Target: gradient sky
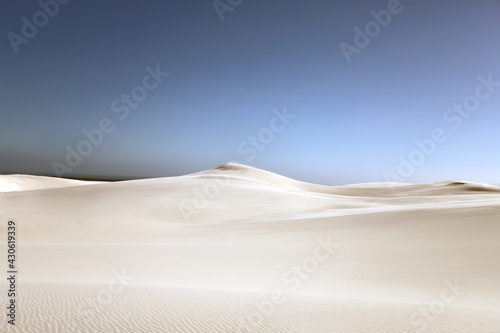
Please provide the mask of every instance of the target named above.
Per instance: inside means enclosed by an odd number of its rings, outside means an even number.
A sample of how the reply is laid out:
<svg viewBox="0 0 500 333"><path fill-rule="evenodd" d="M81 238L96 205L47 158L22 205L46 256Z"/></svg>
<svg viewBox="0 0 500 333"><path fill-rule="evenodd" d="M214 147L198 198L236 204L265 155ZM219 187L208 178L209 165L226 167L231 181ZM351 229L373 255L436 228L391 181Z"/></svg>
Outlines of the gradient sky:
<svg viewBox="0 0 500 333"><path fill-rule="evenodd" d="M0 26L2 34L0 72L0 173L57 174L54 164L72 169L61 175L69 177L143 178L181 175L211 168L229 161L255 166L301 180L331 185L388 180L388 172L403 181L417 183L456 179L500 184L500 86L481 87L480 77L500 83L500 1L421 0L381 1L330 1L231 0L220 1L223 22L211 1L126 0L122 1L73 0L61 5L53 17L38 13L42 8L34 1L3 1L0 12ZM370 42L352 54L348 64L340 45L355 45L356 28L377 28L371 11L393 10L390 21L371 33ZM88 148L83 131L98 128L103 121L107 132L90 146L91 152L71 167L66 163L67 149ZM426 146L431 151L421 152L414 140L429 142L435 129L440 129L447 140ZM141 100L132 110L121 98L134 92ZM23 41L23 25L33 23L34 16L40 26L36 34L25 26L24 33L33 34ZM170 73L157 81L148 77L148 68ZM473 111L460 114L452 108L467 101ZM274 117L285 110L291 117L283 122ZM411 158L411 171L400 166ZM150 92L141 87L145 78ZM474 97L478 90L482 100Z"/></svg>

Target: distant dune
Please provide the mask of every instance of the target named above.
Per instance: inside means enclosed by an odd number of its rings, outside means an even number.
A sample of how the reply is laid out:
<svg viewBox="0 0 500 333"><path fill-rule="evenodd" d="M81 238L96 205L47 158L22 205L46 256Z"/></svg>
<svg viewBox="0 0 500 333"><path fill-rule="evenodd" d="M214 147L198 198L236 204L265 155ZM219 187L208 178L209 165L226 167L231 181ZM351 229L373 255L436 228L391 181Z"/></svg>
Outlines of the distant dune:
<svg viewBox="0 0 500 333"><path fill-rule="evenodd" d="M333 186L310 184L244 165L228 163L216 168L184 176L113 182L91 182L26 175L0 175L0 216L4 227L10 219L16 222L19 272L16 327L9 326L4 318L0 323L0 332L323 332L460 332L500 332L500 187L463 181L447 181L428 184L398 184L376 183ZM7 230L6 226L0 230L1 247L7 256ZM5 278L0 284L0 293L5 296L9 287ZM8 270L4 259L4 273Z"/></svg>
<svg viewBox="0 0 500 333"><path fill-rule="evenodd" d="M94 184L99 182L91 182L58 178L53 177L35 176L27 175L16 174L12 175L0 175L0 192L24 191L46 189L64 187L76 186Z"/></svg>

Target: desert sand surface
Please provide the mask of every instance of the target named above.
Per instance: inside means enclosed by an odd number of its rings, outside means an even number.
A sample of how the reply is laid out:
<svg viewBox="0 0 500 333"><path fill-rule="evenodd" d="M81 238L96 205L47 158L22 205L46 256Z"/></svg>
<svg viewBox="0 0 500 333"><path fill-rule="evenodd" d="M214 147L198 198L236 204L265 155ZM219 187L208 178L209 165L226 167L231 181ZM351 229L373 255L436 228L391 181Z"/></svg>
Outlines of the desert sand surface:
<svg viewBox="0 0 500 333"><path fill-rule="evenodd" d="M7 323L6 309L0 324L0 332L170 332L189 333L202 332L331 333L389 332L394 333L423 332L500 333L500 187L461 181L446 181L429 184L398 184L376 183L339 186L325 186L296 181L270 172L228 162L217 168L184 176L116 182L89 182L25 175L0 175L1 269L7 277L7 222L16 221L16 326ZM7 307L9 282L4 278L0 284L2 307Z"/></svg>

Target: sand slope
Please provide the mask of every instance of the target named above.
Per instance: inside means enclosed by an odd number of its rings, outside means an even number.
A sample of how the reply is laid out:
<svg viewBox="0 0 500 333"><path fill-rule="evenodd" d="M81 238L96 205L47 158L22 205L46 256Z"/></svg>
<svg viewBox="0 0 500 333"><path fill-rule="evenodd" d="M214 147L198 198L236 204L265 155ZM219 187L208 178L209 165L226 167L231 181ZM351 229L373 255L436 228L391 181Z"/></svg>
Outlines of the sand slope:
<svg viewBox="0 0 500 333"><path fill-rule="evenodd" d="M362 184L333 187L304 183L262 170L229 163L214 169L184 176L108 183L90 183L35 176L0 176L0 218L4 226L9 219L16 219L18 230L20 291L18 324L15 330L0 321L0 330L29 332L500 332L500 187L480 184L448 181L430 184ZM0 230L1 248L6 251L6 227ZM1 282L0 293L4 297L7 285Z"/></svg>
<svg viewBox="0 0 500 333"><path fill-rule="evenodd" d="M0 175L0 192L5 192L22 191L44 189L65 187L95 184L100 182L74 180L50 177L15 174L13 175Z"/></svg>

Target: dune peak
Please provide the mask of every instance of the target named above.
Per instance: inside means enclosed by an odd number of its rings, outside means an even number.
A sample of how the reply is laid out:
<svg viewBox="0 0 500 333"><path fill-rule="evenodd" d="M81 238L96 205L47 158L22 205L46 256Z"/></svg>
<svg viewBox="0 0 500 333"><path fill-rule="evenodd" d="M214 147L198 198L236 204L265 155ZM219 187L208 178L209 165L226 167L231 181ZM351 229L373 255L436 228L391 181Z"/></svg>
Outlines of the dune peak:
<svg viewBox="0 0 500 333"><path fill-rule="evenodd" d="M232 162L227 162L213 169L218 170L230 171L228 170L236 171L243 170L256 169L254 168L243 164Z"/></svg>
<svg viewBox="0 0 500 333"><path fill-rule="evenodd" d="M450 181L445 185L448 186L457 186L466 185L467 183L468 182L460 181Z"/></svg>

